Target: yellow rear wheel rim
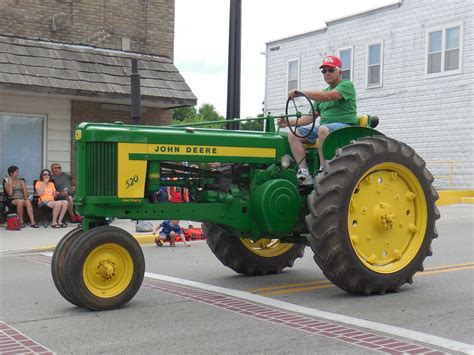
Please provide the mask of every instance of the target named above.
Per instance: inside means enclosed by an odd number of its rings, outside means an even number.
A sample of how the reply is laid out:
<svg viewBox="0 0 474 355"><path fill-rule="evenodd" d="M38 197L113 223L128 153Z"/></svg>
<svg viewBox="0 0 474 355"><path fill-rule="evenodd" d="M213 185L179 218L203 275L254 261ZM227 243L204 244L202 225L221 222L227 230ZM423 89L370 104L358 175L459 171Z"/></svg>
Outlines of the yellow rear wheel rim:
<svg viewBox="0 0 474 355"><path fill-rule="evenodd" d="M117 244L112 243L108 243L99 246L92 250L86 259L83 266L83 276L84 282L88 290L94 295L101 298L111 298L119 295L128 287L133 277L134 267L132 258L129 252L123 247Z"/></svg>
<svg viewBox="0 0 474 355"><path fill-rule="evenodd" d="M403 269L412 261L417 254L423 242L427 224L427 206L422 186L414 174L405 166L395 163L384 163L375 166L366 172L358 182L352 193L348 214L348 230L351 244L358 258L367 268L378 273L385 274L394 273Z"/></svg>
<svg viewBox="0 0 474 355"><path fill-rule="evenodd" d="M285 254L287 252L292 248L294 244L290 243L283 243L279 241L281 240L275 239L265 239L265 238L257 241L253 241L249 239L241 239L242 244L249 250L253 253L259 256L264 257L274 257Z"/></svg>

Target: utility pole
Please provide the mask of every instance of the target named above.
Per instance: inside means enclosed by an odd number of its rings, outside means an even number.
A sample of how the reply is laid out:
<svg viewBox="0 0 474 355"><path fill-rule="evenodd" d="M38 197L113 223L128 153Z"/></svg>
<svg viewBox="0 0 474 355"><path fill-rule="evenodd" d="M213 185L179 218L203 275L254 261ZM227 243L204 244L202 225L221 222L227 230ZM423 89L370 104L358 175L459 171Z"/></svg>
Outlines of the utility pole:
<svg viewBox="0 0 474 355"><path fill-rule="evenodd" d="M240 118L240 90L241 68L241 20L242 0L230 0L229 40L228 63L228 76L227 99L227 110L226 119L231 120L235 118ZM239 122L231 122L227 124L227 129L233 129L237 130L241 127Z"/></svg>

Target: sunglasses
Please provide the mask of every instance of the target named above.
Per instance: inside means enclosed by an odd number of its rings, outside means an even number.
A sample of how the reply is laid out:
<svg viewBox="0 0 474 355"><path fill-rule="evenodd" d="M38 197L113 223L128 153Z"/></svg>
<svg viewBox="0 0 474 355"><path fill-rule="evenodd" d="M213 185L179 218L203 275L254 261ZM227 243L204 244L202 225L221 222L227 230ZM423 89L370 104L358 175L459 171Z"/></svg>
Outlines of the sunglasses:
<svg viewBox="0 0 474 355"><path fill-rule="evenodd" d="M337 70L334 68L329 68L327 69L325 68L320 70L322 74L331 73L333 73Z"/></svg>
<svg viewBox="0 0 474 355"><path fill-rule="evenodd" d="M50 176L50 174L46 173L41 175L45 176Z"/></svg>

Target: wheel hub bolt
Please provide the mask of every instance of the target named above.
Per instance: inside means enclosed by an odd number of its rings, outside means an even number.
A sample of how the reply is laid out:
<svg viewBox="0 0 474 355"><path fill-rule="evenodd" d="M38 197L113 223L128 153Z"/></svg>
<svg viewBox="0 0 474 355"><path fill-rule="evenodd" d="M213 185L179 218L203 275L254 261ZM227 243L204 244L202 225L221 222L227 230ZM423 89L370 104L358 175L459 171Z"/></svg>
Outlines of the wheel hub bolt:
<svg viewBox="0 0 474 355"><path fill-rule="evenodd" d="M377 215L382 226L386 229L393 229L394 224L396 219L397 218L395 213L393 213L393 210L389 204L385 203L380 203L378 208Z"/></svg>
<svg viewBox="0 0 474 355"><path fill-rule="evenodd" d="M351 242L352 240L353 244L357 244L359 241L359 237L356 235L352 235L351 238Z"/></svg>
<svg viewBox="0 0 474 355"><path fill-rule="evenodd" d="M393 258L396 260L400 260L401 258L401 254L400 250L396 249L394 250L393 251Z"/></svg>
<svg viewBox="0 0 474 355"><path fill-rule="evenodd" d="M381 216L381 222L385 229L392 229L394 224L395 218L396 220L396 215L392 213L387 213Z"/></svg>
<svg viewBox="0 0 474 355"><path fill-rule="evenodd" d="M417 230L417 228L415 224L411 223L410 225L409 223L408 229L411 233L415 233Z"/></svg>
<svg viewBox="0 0 474 355"><path fill-rule="evenodd" d="M376 260L376 256L377 255L373 254L368 258L367 257L367 262L370 264L374 264Z"/></svg>
<svg viewBox="0 0 474 355"><path fill-rule="evenodd" d="M96 274L99 279L103 281L110 280L114 275L115 277L115 263L111 260L103 260L99 262L99 263L96 270Z"/></svg>

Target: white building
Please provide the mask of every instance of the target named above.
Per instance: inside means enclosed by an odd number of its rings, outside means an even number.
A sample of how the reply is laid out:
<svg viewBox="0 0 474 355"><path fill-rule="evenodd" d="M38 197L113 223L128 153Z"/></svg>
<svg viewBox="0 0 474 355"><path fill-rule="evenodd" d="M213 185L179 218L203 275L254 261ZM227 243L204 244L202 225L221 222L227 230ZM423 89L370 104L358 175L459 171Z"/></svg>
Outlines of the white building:
<svg viewBox="0 0 474 355"><path fill-rule="evenodd" d="M342 60L344 76L354 82L357 92L359 115L368 114L380 116L380 123L377 129L388 136L408 143L427 161L428 167L435 177L435 187L442 189L463 189L474 190L474 144L473 87L474 83L473 12L474 2L470 0L435 1L431 0L400 0L393 4L361 13L327 22L325 27L311 32L269 42L266 49L267 66L266 71L265 110L276 114L284 112L288 92L290 88L311 89L321 89L327 86L317 68L326 54L338 55Z"/></svg>

